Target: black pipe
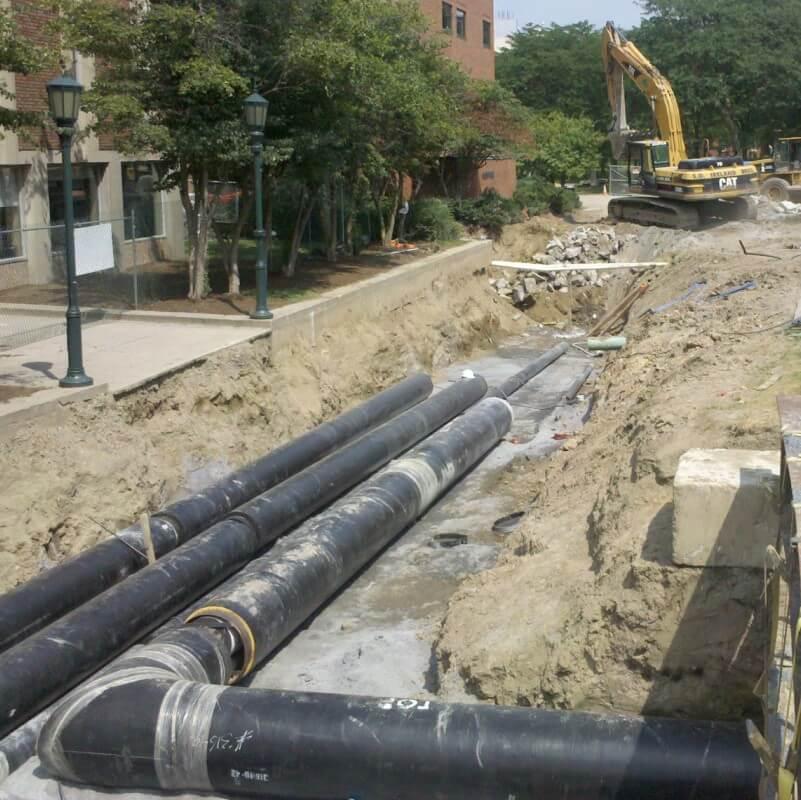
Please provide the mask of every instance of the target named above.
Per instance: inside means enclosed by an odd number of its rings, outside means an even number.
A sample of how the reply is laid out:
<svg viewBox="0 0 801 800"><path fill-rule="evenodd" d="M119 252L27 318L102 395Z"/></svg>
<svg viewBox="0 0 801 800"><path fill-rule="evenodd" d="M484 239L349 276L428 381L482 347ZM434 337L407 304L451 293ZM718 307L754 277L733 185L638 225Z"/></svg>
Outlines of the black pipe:
<svg viewBox="0 0 801 800"><path fill-rule="evenodd" d="M224 517L235 508L283 481L366 432L426 398L434 388L428 375L418 374L410 377L375 396L366 402L277 449L260 459L232 473L221 481L154 514L150 523L156 556L160 557L192 538ZM34 578L17 588L0 597L0 652L35 632L147 565L142 529L134 526Z"/></svg>
<svg viewBox="0 0 801 800"><path fill-rule="evenodd" d="M224 794L299 799L440 800L658 800L743 800L757 797L761 768L742 724L671 720L478 705L443 704L404 698L374 698L220 687L197 682L169 681L167 670L157 666L159 678L106 679L85 702L63 703L47 724L40 739L39 752L44 767L58 778L107 787L210 792Z"/></svg>
<svg viewBox="0 0 801 800"><path fill-rule="evenodd" d="M567 352L569 346L565 343L561 343L547 351L520 371L512 376L497 387L490 390L487 396L494 397L500 397L506 399L560 358Z"/></svg>
<svg viewBox="0 0 801 800"><path fill-rule="evenodd" d="M484 400L439 434L435 434L408 455L396 461L276 545L269 553L255 560L210 595L189 616L189 620L217 620L229 627L241 646L237 679L247 675L328 599L397 536L427 510L430 505L479 460L509 431L513 417L507 402L494 398Z"/></svg>
<svg viewBox="0 0 801 800"><path fill-rule="evenodd" d="M196 538L61 618L0 655L0 736L4 736L149 631L245 565L273 541L477 401L486 393L486 382L479 378L454 384L379 428L239 508L224 520Z"/></svg>
<svg viewBox="0 0 801 800"><path fill-rule="evenodd" d="M589 378L593 371L593 366L587 366L582 372L570 385L564 394L564 401L571 402L576 399L581 389Z"/></svg>

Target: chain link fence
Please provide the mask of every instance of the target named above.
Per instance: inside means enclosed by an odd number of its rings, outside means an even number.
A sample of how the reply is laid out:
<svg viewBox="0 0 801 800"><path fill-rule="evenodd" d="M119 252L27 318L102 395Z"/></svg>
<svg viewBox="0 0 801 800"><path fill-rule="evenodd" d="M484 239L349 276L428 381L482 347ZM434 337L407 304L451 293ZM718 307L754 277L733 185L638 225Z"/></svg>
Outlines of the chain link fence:
<svg viewBox="0 0 801 800"><path fill-rule="evenodd" d="M129 215L77 221L75 227L76 270L80 301L87 323L99 318L98 309L137 310L156 299L185 296L187 279L183 211L178 200L140 209L132 208ZM55 224L0 230L0 348L7 349L60 334L64 329L63 318L67 303L67 284L64 224Z"/></svg>
<svg viewBox="0 0 801 800"><path fill-rule="evenodd" d="M609 194L612 196L617 196L625 194L629 192L629 173L627 164L610 164L609 169Z"/></svg>

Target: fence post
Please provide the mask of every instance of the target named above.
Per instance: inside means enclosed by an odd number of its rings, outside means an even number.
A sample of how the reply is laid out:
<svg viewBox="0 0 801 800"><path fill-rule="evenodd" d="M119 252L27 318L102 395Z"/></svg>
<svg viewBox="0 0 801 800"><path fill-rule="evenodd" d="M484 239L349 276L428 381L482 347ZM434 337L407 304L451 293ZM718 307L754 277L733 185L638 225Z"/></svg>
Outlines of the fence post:
<svg viewBox="0 0 801 800"><path fill-rule="evenodd" d="M136 220L135 209L132 208L131 213L132 249L133 284L134 294L134 309L138 311L138 269L137 260L136 237Z"/></svg>

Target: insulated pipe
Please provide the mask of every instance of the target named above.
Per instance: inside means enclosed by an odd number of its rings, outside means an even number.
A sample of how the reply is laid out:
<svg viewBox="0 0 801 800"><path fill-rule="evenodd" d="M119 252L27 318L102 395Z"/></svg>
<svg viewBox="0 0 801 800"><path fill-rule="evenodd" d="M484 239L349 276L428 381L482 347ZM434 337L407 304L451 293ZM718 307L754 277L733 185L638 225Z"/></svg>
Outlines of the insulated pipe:
<svg viewBox="0 0 801 800"><path fill-rule="evenodd" d="M241 644L240 669L232 680L246 676L305 620L399 534L427 510L433 502L495 446L511 427L512 413L507 401L490 397L407 455L396 461L276 545L269 553L251 562L239 574L221 586L189 615L188 621L216 619L230 628Z"/></svg>
<svg viewBox="0 0 801 800"><path fill-rule="evenodd" d="M575 400L581 389L593 373L593 366L587 366L579 376L573 381L565 392L564 397L565 401L571 402Z"/></svg>
<svg viewBox="0 0 801 800"><path fill-rule="evenodd" d="M149 631L238 570L280 536L482 398L488 388L481 377L456 383L391 421L239 508L227 518L191 541L38 632L0 655L0 736L4 736Z"/></svg>
<svg viewBox="0 0 801 800"><path fill-rule="evenodd" d="M505 381L501 385L490 390L487 396L494 397L500 397L506 399L560 358L567 352L569 346L565 343L561 343L545 352L541 356Z"/></svg>
<svg viewBox="0 0 801 800"><path fill-rule="evenodd" d="M166 646L158 642L117 672L101 676L62 703L46 725L38 747L43 766L57 778L100 786L323 800L364 797L373 800L507 800L511 797L544 800L741 800L756 797L762 768L741 724L671 720L478 705L443 704L404 698L374 698L220 687L206 682L208 673L220 673L210 652L219 644L219 631L189 628L195 639Z"/></svg>
<svg viewBox="0 0 801 800"><path fill-rule="evenodd" d="M393 417L429 396L434 386L427 375L416 374L378 394L366 402L290 442L196 494L176 502L152 516L150 524L156 557L160 557L192 538L224 517L233 509L309 466L358 436ZM148 564L143 536L140 526L134 526L34 578L0 598L0 653Z"/></svg>

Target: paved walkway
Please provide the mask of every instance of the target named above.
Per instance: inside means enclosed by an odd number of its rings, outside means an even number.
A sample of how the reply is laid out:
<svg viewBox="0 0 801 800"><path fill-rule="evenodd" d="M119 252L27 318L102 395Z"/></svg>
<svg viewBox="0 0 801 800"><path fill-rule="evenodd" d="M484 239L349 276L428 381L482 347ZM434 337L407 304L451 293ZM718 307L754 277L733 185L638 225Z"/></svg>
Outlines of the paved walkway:
<svg viewBox="0 0 801 800"><path fill-rule="evenodd" d="M62 403L86 398L97 392L124 393L223 349L267 334L270 326L256 323L247 325L218 322L213 325L179 321L110 320L83 325L84 366L96 384L88 389L61 389L57 381L65 374L67 362L66 337L61 335L0 352L0 426L39 413L54 402Z"/></svg>

